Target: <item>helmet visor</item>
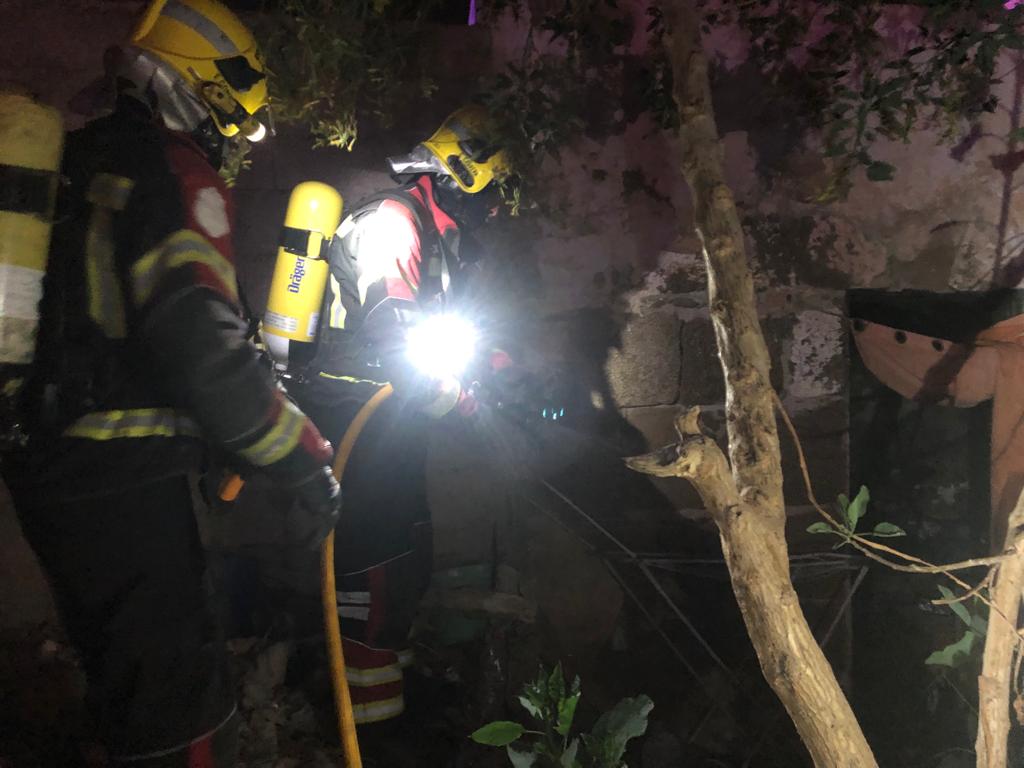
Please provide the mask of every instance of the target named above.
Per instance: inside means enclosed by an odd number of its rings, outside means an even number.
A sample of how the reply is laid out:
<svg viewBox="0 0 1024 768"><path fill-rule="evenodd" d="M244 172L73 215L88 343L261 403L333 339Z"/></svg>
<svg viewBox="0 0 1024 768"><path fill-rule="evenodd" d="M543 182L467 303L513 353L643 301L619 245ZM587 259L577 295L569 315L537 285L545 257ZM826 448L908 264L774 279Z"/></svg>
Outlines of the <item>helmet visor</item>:
<svg viewBox="0 0 1024 768"><path fill-rule="evenodd" d="M265 79L264 73L252 67L248 59L243 55L222 59L216 59L215 64L217 69L231 88L241 92L247 92L258 83Z"/></svg>
<svg viewBox="0 0 1024 768"><path fill-rule="evenodd" d="M476 163L482 163L488 160L499 151L500 147L478 138L471 137L459 140L458 145L460 150L471 160Z"/></svg>
<svg viewBox="0 0 1024 768"><path fill-rule="evenodd" d="M436 156L425 147L418 144L409 154L395 157L388 157L386 161L390 168L393 175L398 176L411 176L430 173L435 174L447 175L448 171Z"/></svg>

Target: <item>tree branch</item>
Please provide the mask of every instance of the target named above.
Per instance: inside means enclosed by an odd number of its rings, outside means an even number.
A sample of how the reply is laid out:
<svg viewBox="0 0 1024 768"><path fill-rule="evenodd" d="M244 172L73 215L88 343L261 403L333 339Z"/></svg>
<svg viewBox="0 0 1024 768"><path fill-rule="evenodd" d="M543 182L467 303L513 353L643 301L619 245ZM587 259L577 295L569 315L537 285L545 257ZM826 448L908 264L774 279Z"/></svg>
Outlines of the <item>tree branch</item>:
<svg viewBox="0 0 1024 768"><path fill-rule="evenodd" d="M1006 548L1011 557L996 570L995 579L981 672L979 676L979 724L976 742L977 768L1006 768L1008 756L1008 738L1010 730L1010 706L1011 676L1015 652L1019 655L1021 651L1021 639L1017 628L1024 576L1024 494L1023 491L1008 519Z"/></svg>
<svg viewBox="0 0 1024 768"><path fill-rule="evenodd" d="M686 477L694 484L719 527L722 546L736 598L765 676L785 707L818 767L877 768L876 762L832 670L816 642L801 609L790 577L785 532L786 511L782 493L781 459L769 374L769 356L759 322L752 278L744 249L744 235L731 191L725 182L722 149L713 114L707 63L701 46L699 21L692 0L665 0L666 44L673 75L673 94L680 118L679 141L682 172L693 194L696 224L707 267L710 311L725 381L729 461L714 442L700 433L697 414L691 411L676 420L680 443L629 461L631 467L657 475Z"/></svg>

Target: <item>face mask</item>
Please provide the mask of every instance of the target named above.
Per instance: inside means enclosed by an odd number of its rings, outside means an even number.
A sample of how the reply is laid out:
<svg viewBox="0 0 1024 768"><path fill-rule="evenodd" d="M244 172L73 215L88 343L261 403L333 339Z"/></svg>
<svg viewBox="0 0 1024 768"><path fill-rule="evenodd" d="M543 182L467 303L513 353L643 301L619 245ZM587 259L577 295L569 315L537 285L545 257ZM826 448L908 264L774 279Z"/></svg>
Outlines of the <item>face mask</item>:
<svg viewBox="0 0 1024 768"><path fill-rule="evenodd" d="M435 189L438 205L458 223L461 228L472 230L481 227L488 219L493 208L492 199L488 189L476 194L468 194L462 191L450 177L438 177Z"/></svg>

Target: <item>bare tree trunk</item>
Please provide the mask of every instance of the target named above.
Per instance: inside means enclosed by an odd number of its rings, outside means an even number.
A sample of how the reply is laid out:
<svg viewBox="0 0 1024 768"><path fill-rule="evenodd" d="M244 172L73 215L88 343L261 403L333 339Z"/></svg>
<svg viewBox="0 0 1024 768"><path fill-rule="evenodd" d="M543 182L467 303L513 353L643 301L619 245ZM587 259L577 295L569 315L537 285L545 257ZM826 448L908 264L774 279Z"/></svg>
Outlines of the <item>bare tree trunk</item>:
<svg viewBox="0 0 1024 768"><path fill-rule="evenodd" d="M1010 693L1014 655L1019 643L1017 628L1022 589L1024 582L1024 493L1022 493L1008 520L1005 551L1016 551L1016 557L999 564L995 584L991 592L992 604L989 615L982 669L979 679L979 715L976 742L976 768L1005 768L1008 760L1008 739L1010 728Z"/></svg>
<svg viewBox="0 0 1024 768"><path fill-rule="evenodd" d="M769 357L758 319L752 278L745 254L744 237L731 191L724 180L723 154L713 114L707 68L692 0L668 0L663 4L669 37L667 43L674 79L674 97L679 111L682 172L693 194L697 229L703 243L708 275L710 309L726 384L726 410L730 462L714 442L700 433L696 410L677 421L681 444L629 461L633 468L653 474L684 476L692 481L718 526L735 594L766 679L783 703L818 768L862 768L877 765L856 719L799 606L789 573L780 453L769 374Z"/></svg>

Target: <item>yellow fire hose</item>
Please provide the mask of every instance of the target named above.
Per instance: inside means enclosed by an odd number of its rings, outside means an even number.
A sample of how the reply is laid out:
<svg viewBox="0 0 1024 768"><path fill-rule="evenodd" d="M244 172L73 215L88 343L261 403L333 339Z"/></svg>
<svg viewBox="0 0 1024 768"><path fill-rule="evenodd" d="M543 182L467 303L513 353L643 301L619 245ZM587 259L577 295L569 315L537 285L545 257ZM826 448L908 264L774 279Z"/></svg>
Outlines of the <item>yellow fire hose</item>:
<svg viewBox="0 0 1024 768"><path fill-rule="evenodd" d="M325 633L339 729L347 768L362 768L362 761L357 739L355 719L348 686L337 605L334 563L334 531L332 530L323 543L321 551L321 591ZM338 482L342 485L345 468L356 441L370 418L382 403L394 393L391 384L384 384L361 408L345 432L337 451L333 471Z"/></svg>
<svg viewBox="0 0 1024 768"><path fill-rule="evenodd" d="M357 737L355 719L348 684L337 607L336 587L334 565L334 531L332 530L323 543L321 549L321 592L326 642L340 737L342 744L346 768L363 768ZM360 409L342 437L332 469L337 481L342 485L344 472L354 446L363 429L374 413L385 400L393 394L392 384L385 384ZM220 498L226 501L233 501L242 489L244 482L239 475L233 475L225 479L220 489Z"/></svg>

